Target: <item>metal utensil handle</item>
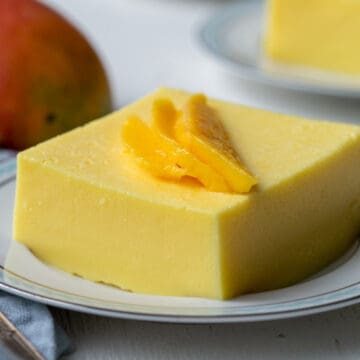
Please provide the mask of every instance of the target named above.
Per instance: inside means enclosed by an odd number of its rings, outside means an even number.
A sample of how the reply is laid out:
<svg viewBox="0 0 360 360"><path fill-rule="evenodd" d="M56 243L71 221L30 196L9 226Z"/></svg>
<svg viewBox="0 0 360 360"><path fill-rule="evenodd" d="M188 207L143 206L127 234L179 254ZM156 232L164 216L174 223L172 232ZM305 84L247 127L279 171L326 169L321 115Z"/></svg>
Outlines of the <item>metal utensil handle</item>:
<svg viewBox="0 0 360 360"><path fill-rule="evenodd" d="M9 319L5 316L3 312L0 312L0 338L8 347L11 351L25 359L34 360L46 360L35 348L18 330Z"/></svg>

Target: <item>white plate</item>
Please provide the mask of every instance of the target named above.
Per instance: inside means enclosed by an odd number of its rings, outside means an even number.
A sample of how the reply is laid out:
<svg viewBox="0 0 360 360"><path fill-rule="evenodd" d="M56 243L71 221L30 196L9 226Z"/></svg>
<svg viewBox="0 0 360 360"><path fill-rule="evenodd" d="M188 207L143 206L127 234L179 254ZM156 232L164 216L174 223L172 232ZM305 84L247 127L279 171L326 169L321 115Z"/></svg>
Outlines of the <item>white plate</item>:
<svg viewBox="0 0 360 360"><path fill-rule="evenodd" d="M241 296L230 301L219 301L204 299L139 295L101 284L91 282L58 270L39 261L28 249L12 240L12 224L15 188L16 163L14 157L7 152L0 152L0 288L11 293L40 302L73 310L114 317L169 322L191 322L195 323L216 322L241 322L285 318L320 312L341 307L359 302L360 298L360 250L357 242L341 259L317 275L299 284L279 290Z"/></svg>
<svg viewBox="0 0 360 360"><path fill-rule="evenodd" d="M360 76L353 76L341 75L325 71L310 70L301 67L280 65L266 59L262 51L262 47L264 24L265 0L242 0L225 8L210 19L202 28L200 32L200 42L210 54L234 74L242 78L278 87L315 93L345 97L360 97Z"/></svg>

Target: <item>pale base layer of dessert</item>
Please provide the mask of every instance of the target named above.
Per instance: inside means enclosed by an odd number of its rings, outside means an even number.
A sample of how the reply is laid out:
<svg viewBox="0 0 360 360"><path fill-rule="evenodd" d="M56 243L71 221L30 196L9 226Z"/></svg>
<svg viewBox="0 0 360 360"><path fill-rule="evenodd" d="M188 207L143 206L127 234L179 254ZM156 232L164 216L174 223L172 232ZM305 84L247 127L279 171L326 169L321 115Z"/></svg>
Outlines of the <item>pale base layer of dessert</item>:
<svg viewBox="0 0 360 360"><path fill-rule="evenodd" d="M324 267L343 253L353 242L360 228L360 126L307 120L213 100L208 101L209 106L216 112L243 164L256 178L258 183L248 193L240 194L231 192L211 191L196 181L171 181L154 176L139 165L125 149L121 132L124 124L134 116L149 124L154 100L167 99L180 109L191 95L181 91L162 88L117 112L22 152L18 156L18 166L14 229L14 238L29 247L36 256L47 263L88 279L114 285L138 293L181 296L191 296L227 299L243 293L267 290L287 286L303 279Z"/></svg>
<svg viewBox="0 0 360 360"><path fill-rule="evenodd" d="M304 66L334 72L347 74L360 75L360 48L358 44L360 36L360 2L356 1L330 0L313 0L308 2L301 0L269 0L267 6L265 37L265 53L267 57L281 63Z"/></svg>

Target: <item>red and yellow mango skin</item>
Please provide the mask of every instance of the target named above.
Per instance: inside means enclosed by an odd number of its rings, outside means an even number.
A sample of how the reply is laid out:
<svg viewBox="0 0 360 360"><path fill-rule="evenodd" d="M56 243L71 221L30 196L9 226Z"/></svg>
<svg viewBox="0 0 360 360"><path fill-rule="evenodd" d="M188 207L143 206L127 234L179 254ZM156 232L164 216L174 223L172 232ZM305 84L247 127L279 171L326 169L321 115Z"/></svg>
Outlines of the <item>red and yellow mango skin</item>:
<svg viewBox="0 0 360 360"><path fill-rule="evenodd" d="M0 0L0 146L18 149L23 149L103 115L111 110L111 97L109 84L103 67L97 55L82 34L61 16L46 6L34 0Z"/></svg>

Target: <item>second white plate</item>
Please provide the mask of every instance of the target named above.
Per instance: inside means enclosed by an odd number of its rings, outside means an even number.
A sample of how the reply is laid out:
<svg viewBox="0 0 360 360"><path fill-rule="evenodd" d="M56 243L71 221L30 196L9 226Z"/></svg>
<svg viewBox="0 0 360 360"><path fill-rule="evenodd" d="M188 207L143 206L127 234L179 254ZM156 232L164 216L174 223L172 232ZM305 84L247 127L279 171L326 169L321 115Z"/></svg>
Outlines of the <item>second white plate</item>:
<svg viewBox="0 0 360 360"><path fill-rule="evenodd" d="M276 64L265 59L262 50L262 40L263 42L265 0L242 0L234 4L230 5L210 19L202 28L200 32L200 40L205 49L220 63L238 77L278 87L333 96L360 98L360 77L349 76L323 71L311 70L300 67Z"/></svg>

